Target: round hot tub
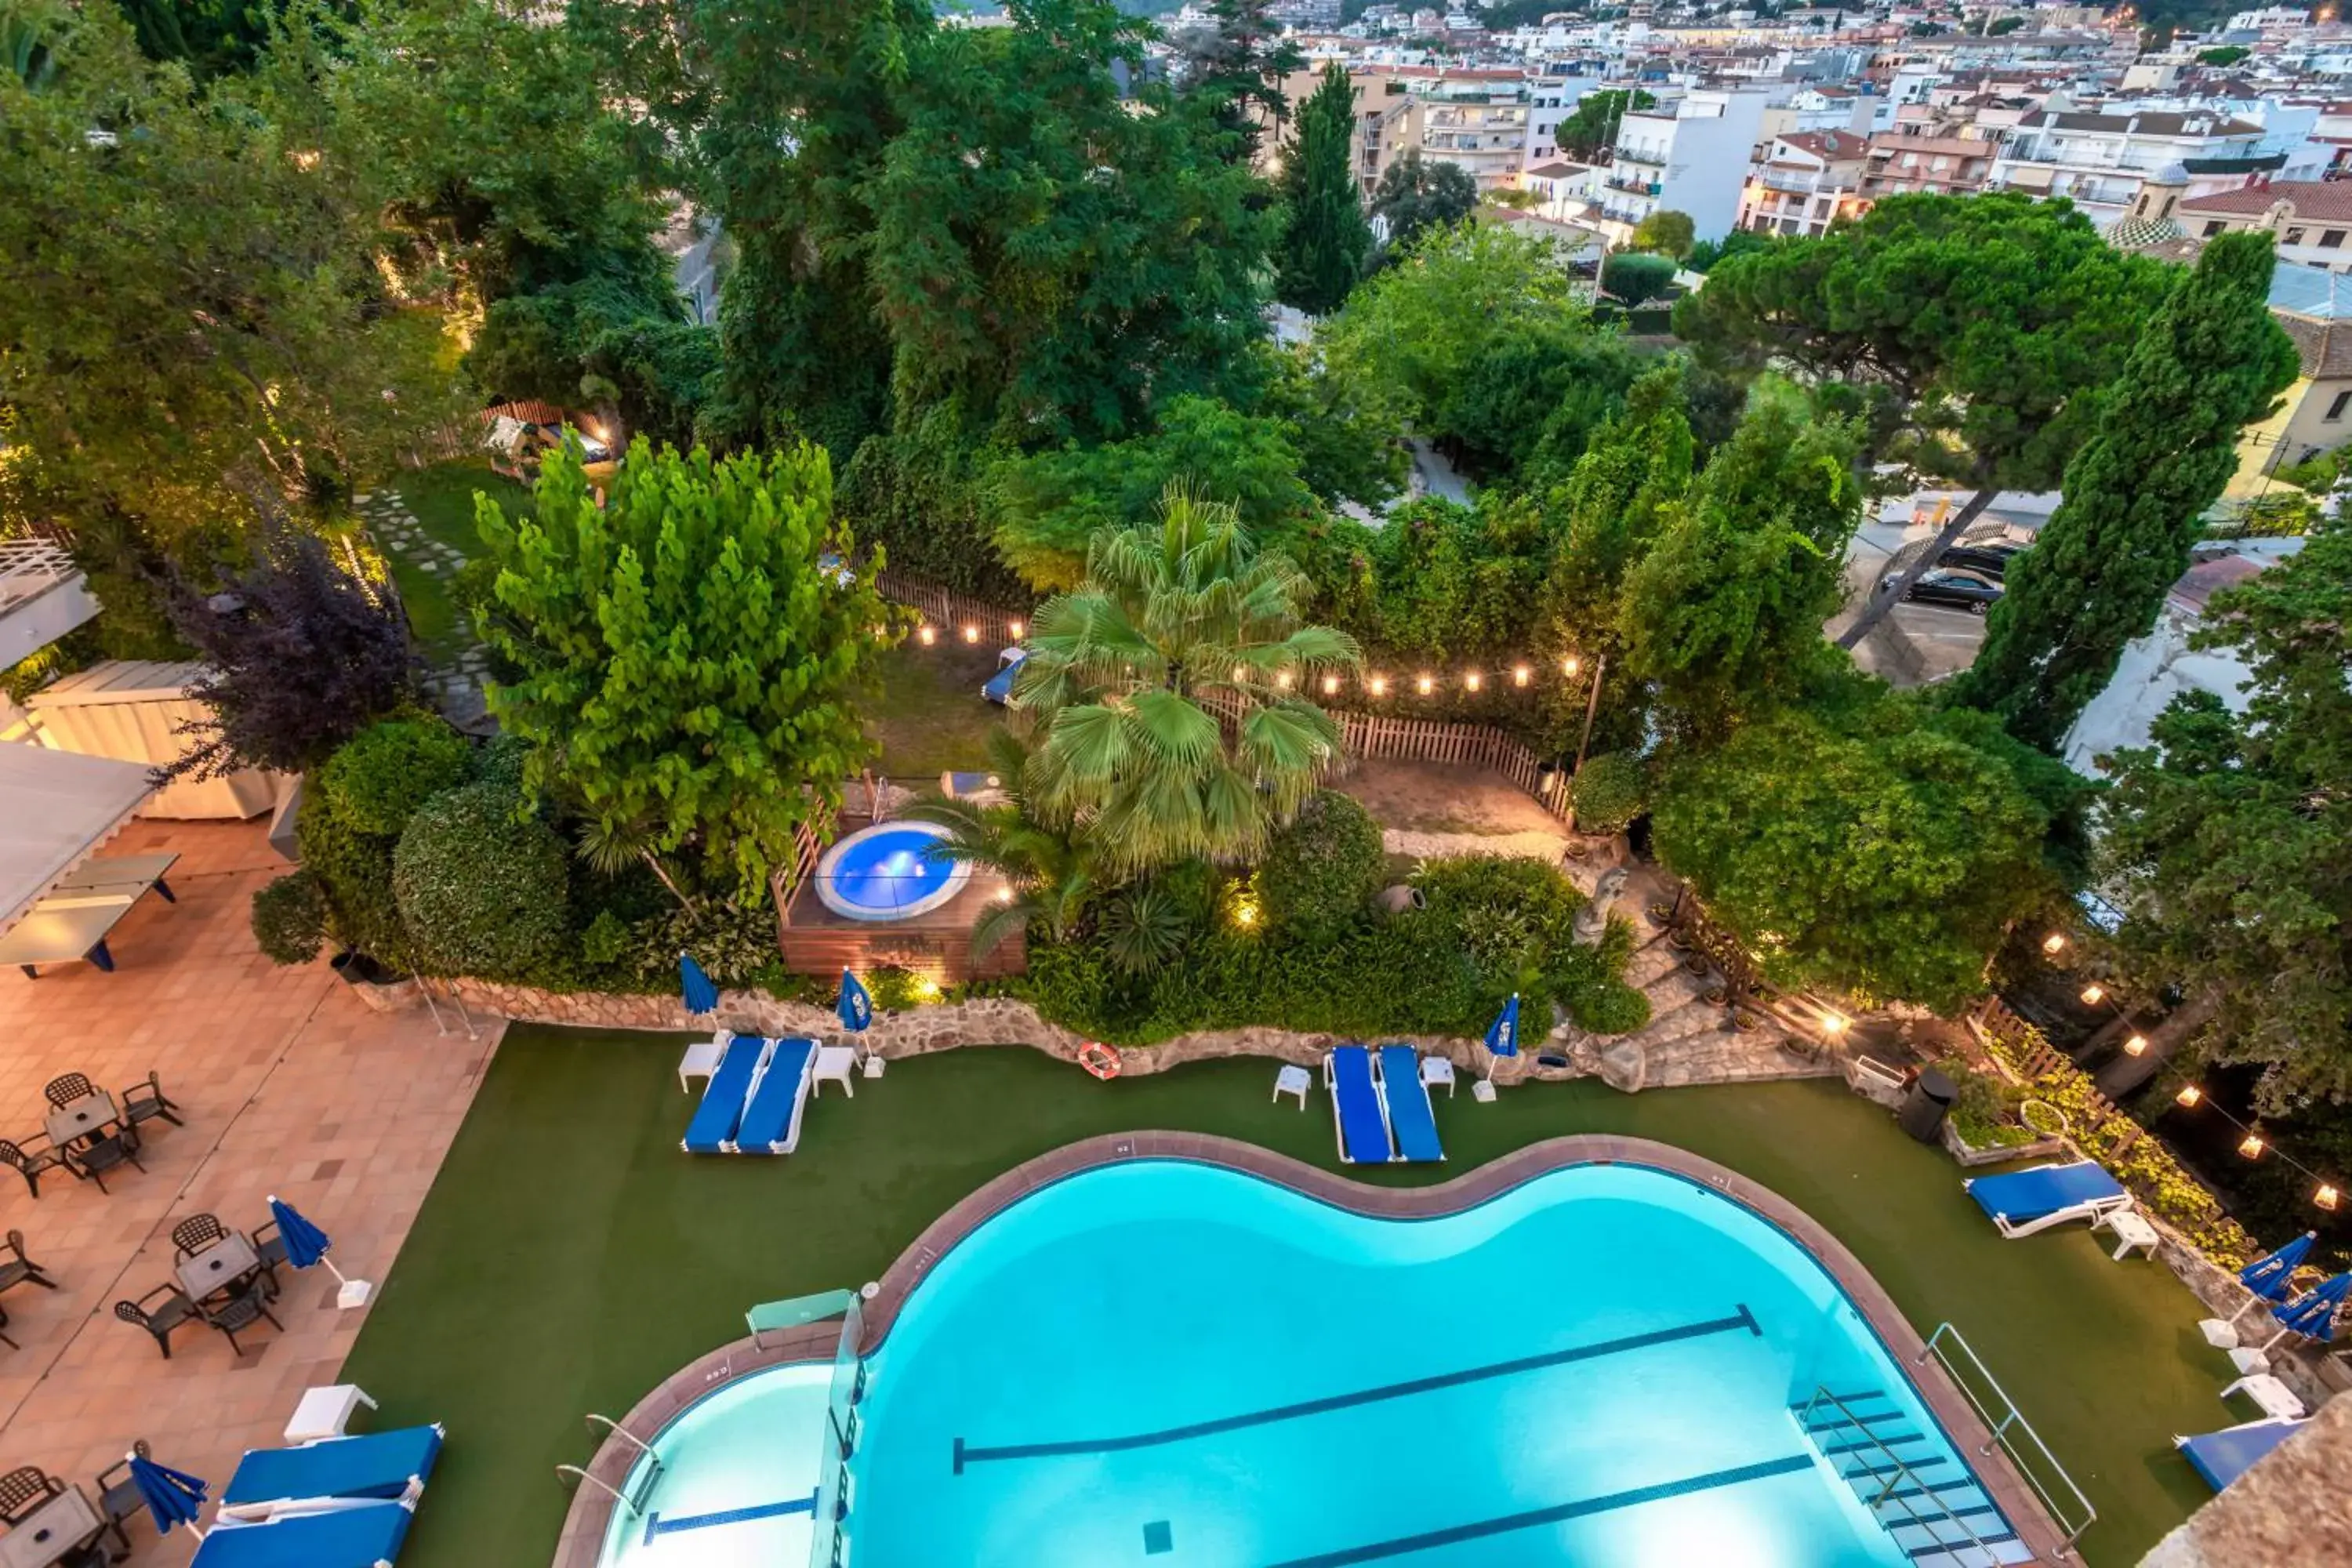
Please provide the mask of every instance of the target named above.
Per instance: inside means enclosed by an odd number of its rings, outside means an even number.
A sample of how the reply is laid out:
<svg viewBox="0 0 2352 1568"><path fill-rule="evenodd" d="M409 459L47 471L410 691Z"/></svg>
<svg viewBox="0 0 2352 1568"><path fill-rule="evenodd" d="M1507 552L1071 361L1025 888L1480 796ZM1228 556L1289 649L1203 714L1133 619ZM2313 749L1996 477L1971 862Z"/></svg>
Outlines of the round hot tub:
<svg viewBox="0 0 2352 1568"><path fill-rule="evenodd" d="M881 922L914 918L941 907L961 892L971 875L971 865L940 857L934 847L949 836L946 827L916 820L877 824L842 839L825 853L817 868L816 889L826 909L848 920Z"/></svg>

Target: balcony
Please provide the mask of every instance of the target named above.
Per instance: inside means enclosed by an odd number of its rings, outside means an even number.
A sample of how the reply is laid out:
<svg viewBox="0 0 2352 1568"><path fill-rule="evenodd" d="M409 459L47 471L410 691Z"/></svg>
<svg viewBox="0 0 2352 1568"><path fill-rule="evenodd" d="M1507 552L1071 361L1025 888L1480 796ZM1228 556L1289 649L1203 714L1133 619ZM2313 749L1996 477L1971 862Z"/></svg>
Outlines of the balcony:
<svg viewBox="0 0 2352 1568"><path fill-rule="evenodd" d="M1639 163L1662 169L1666 163L1666 152L1663 149L1631 148L1620 146L1612 149L1612 162Z"/></svg>
<svg viewBox="0 0 2352 1568"><path fill-rule="evenodd" d="M1656 197L1663 194L1661 182L1622 177L1610 177L1601 182L1605 188L1634 195Z"/></svg>
<svg viewBox="0 0 2352 1568"><path fill-rule="evenodd" d="M61 547L42 540L0 542L0 666L13 665L93 618L100 609L84 577Z"/></svg>

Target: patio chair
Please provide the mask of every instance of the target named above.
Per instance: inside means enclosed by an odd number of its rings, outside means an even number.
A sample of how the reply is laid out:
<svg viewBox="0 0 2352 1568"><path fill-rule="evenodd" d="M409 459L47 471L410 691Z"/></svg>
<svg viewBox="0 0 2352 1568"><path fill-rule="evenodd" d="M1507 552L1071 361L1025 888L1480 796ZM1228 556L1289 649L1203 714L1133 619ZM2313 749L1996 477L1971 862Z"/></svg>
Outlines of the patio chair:
<svg viewBox="0 0 2352 1568"><path fill-rule="evenodd" d="M128 1554L131 1547L123 1526L125 1521L145 1512L144 1498L130 1476L128 1456L103 1469L95 1479L100 1494L100 1510L106 1521L106 1528L121 1546L116 1561ZM149 1444L142 1437L131 1444L131 1453L142 1458L150 1457Z"/></svg>
<svg viewBox="0 0 2352 1568"><path fill-rule="evenodd" d="M289 1261L289 1248L275 1218L265 1222L252 1233L251 1239L264 1276L268 1280L272 1297L281 1294L277 1268Z"/></svg>
<svg viewBox="0 0 2352 1568"><path fill-rule="evenodd" d="M19 1467L0 1476L0 1521L14 1525L64 1490L63 1484L51 1478L37 1466L27 1465Z"/></svg>
<svg viewBox="0 0 2352 1568"><path fill-rule="evenodd" d="M152 1071L146 1080L128 1087L122 1092L124 1121L132 1126L155 1119L167 1121L176 1127L184 1125L176 1113L181 1108L161 1090L159 1073Z"/></svg>
<svg viewBox="0 0 2352 1568"><path fill-rule="evenodd" d="M284 1328L268 1309L266 1292L257 1284L232 1296L220 1306L198 1309L205 1321L228 1338L234 1353L243 1354L236 1335L238 1331L250 1329L257 1321L266 1321L281 1333Z"/></svg>
<svg viewBox="0 0 2352 1568"><path fill-rule="evenodd" d="M96 1092L90 1080L81 1073L74 1072L61 1075L50 1080L44 1088L44 1095L53 1108L63 1109L90 1096Z"/></svg>
<svg viewBox="0 0 2352 1568"><path fill-rule="evenodd" d="M226 1238L228 1232L215 1215L205 1212L175 1224L170 1233L177 1258L184 1260Z"/></svg>
<svg viewBox="0 0 2352 1568"><path fill-rule="evenodd" d="M143 1173L144 1168L136 1156L141 1144L134 1131L126 1126L113 1133L90 1140L79 1148L64 1151L65 1164L78 1176L96 1182L102 1193L110 1192L103 1178L104 1173L127 1163Z"/></svg>
<svg viewBox="0 0 2352 1568"><path fill-rule="evenodd" d="M0 1332L0 1344L5 1344L11 1349L22 1349L20 1345L4 1332ZM8 1319L5 1310L0 1310L0 1330L5 1330L7 1324Z"/></svg>
<svg viewBox="0 0 2352 1568"><path fill-rule="evenodd" d="M29 1151L15 1142L0 1139L0 1163L14 1169L26 1181L30 1196L39 1198L38 1181L42 1173L54 1170L69 1168L61 1152L53 1146L46 1146L35 1151Z"/></svg>
<svg viewBox="0 0 2352 1568"><path fill-rule="evenodd" d="M113 1307L118 1318L143 1328L154 1338L164 1359L171 1360L170 1334L182 1324L203 1318L195 1305L175 1283L155 1287L136 1301L118 1300Z"/></svg>
<svg viewBox="0 0 2352 1568"><path fill-rule="evenodd" d="M54 1290L58 1288L56 1282L47 1277L41 1268L27 1258L21 1231L12 1229L5 1234L5 1249L15 1256L11 1259L0 1260L0 1292L21 1283L30 1282Z"/></svg>

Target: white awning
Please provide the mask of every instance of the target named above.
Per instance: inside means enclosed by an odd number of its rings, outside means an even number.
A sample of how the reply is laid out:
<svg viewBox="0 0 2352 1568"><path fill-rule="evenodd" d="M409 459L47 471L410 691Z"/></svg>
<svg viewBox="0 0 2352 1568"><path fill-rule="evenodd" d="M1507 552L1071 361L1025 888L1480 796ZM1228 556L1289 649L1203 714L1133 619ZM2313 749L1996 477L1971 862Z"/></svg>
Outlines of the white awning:
<svg viewBox="0 0 2352 1568"><path fill-rule="evenodd" d="M145 764L55 751L32 743L0 742L0 932L5 932L64 875L112 837L151 793L150 768Z"/></svg>

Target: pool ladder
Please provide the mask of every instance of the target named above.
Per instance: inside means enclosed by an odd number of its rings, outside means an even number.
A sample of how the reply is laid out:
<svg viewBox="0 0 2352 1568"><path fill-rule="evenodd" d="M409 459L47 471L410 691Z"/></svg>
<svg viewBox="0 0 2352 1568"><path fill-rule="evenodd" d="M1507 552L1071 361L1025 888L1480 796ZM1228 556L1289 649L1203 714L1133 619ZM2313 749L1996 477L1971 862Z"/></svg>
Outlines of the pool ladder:
<svg viewBox="0 0 2352 1568"><path fill-rule="evenodd" d="M664 1465L655 1448L617 1422L600 1414L591 1413L585 1418L593 1434L599 1426L635 1448L649 1462L642 1468L642 1478L636 1486L626 1490L614 1487L591 1474L588 1468L575 1465L558 1465L555 1468L560 1483L567 1479L590 1485L610 1495L633 1516L642 1511L643 1499L659 1477Z"/></svg>
<svg viewBox="0 0 2352 1568"><path fill-rule="evenodd" d="M1809 1400L1790 1409L1803 1433L1887 1534L1918 1568L1998 1568L2032 1560L2032 1554L1969 1469L1958 1464L1957 1454L1922 1432L1908 1429L1914 1419L1890 1395L1876 1388L1841 1394L1817 1385Z"/></svg>

